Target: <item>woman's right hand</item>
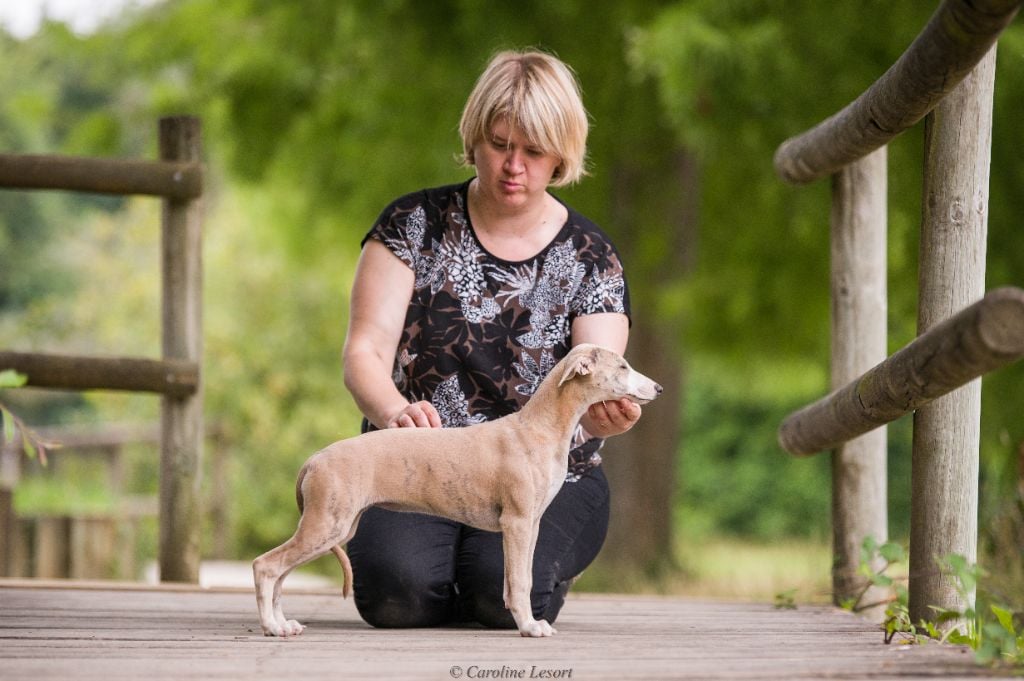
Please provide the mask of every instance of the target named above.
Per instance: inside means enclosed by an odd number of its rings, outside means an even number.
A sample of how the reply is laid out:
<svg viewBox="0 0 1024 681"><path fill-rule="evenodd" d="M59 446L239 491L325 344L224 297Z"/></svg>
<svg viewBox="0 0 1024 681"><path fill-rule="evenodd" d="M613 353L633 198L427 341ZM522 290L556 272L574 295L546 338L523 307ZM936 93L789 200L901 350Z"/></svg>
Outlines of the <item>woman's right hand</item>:
<svg viewBox="0 0 1024 681"><path fill-rule="evenodd" d="M412 427L417 428L441 428L442 424L439 414L432 404L427 401L420 401L408 405L390 419L387 424L388 428Z"/></svg>

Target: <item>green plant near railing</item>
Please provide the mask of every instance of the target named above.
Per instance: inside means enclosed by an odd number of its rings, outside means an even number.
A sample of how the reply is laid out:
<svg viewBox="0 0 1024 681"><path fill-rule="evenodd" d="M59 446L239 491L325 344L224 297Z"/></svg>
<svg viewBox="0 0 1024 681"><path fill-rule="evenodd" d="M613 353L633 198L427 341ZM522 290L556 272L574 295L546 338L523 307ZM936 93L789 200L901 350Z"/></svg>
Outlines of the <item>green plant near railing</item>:
<svg viewBox="0 0 1024 681"><path fill-rule="evenodd" d="M930 606L936 614L935 622L923 620L915 624L910 617L908 589L887 573L893 565L905 561L906 551L898 544L890 542L881 545L869 536L862 545L860 572L867 578L867 584L858 597L843 605L853 612L864 609L859 603L872 585L891 589L893 595L886 608L884 626L884 640L888 645L898 633L918 643L924 637L955 644L967 645L975 651L976 660L982 664L1009 664L1015 667L1024 667L1024 630L1018 632L1014 620L1014 613L1007 608L993 604L989 606L990 616L984 610L978 611L971 596L977 589L979 580L985 575L981 567L954 553L936 561L938 569L953 580L963 603L968 604L962 611ZM944 624L950 625L944 633L940 630ZM881 567L871 567L881 559Z"/></svg>
<svg viewBox="0 0 1024 681"><path fill-rule="evenodd" d="M47 450L57 448L56 444L45 440L31 429L7 406L0 402L0 445L14 442L20 436L22 450L31 458L38 458L44 466L47 462ZM0 370L0 389L21 388L27 381L27 377L13 370Z"/></svg>

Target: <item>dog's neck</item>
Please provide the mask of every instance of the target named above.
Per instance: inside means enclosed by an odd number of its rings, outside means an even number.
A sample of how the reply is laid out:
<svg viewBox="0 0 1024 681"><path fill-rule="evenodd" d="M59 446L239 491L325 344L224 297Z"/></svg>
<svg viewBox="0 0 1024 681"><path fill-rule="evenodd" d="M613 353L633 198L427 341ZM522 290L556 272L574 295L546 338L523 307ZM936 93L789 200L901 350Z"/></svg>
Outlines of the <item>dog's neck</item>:
<svg viewBox="0 0 1024 681"><path fill-rule="evenodd" d="M571 438L576 427L590 405L585 396L585 392L579 384L577 379L570 380L559 386L555 370L540 384L535 394L523 407L519 412L522 417L532 423L542 424L545 430L550 436L559 440L567 440Z"/></svg>

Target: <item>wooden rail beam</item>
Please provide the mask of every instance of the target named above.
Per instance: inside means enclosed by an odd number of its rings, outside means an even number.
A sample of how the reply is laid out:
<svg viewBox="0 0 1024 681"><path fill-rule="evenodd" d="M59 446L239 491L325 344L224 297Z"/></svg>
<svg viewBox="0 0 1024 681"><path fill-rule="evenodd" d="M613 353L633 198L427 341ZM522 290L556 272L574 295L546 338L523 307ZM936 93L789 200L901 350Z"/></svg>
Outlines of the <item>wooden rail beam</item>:
<svg viewBox="0 0 1024 681"><path fill-rule="evenodd" d="M1019 10L1023 0L945 0L916 39L893 65L859 97L840 111L806 132L785 141L777 150L774 161L777 174L788 183L805 183L832 174L845 165L879 148L926 116L943 97L954 89L986 54Z"/></svg>
<svg viewBox="0 0 1024 681"><path fill-rule="evenodd" d="M199 381L199 367L197 362L178 360L158 360L118 357L106 358L35 353L26 353L2 351L0 355L0 370L12 369L27 376L27 386L68 390L105 390L150 392L179 397L186 397L196 392Z"/></svg>
<svg viewBox="0 0 1024 681"><path fill-rule="evenodd" d="M938 324L859 378L824 398L788 416L779 428L779 442L783 449L795 455L809 455L834 448L844 442L892 421L981 376L1024 357L1024 290L1011 287L992 290L981 300L942 323Z"/></svg>
<svg viewBox="0 0 1024 681"><path fill-rule="evenodd" d="M22 189L52 189L122 195L148 195L182 199L198 198L203 192L203 170L199 162L178 162L88 158L56 155L0 154L0 187Z"/></svg>

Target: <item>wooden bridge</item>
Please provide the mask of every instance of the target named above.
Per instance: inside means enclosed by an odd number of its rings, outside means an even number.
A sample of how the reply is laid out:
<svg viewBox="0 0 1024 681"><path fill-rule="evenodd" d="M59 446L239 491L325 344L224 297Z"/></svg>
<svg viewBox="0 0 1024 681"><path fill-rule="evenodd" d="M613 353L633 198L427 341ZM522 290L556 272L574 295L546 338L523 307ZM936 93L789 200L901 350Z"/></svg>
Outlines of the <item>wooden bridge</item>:
<svg viewBox="0 0 1024 681"><path fill-rule="evenodd" d="M862 588L857 572L860 544L867 535L883 541L887 535L884 423L916 410L911 555L911 612L915 619L931 616L928 606L962 607L954 588L923 566L937 553L956 552L973 559L976 540L979 376L1024 355L1024 290L1006 289L983 295L990 122L995 41L1020 8L1021 0L945 0L917 39L891 69L849 107L780 147L775 163L782 178L799 183L830 176L833 182L833 381L836 392L787 419L779 436L784 447L800 455L837 447L834 457L835 595L839 599ZM580 595L571 598L558 622L559 636L543 641L522 640L514 633L468 628L393 631L369 629L335 591L286 594L288 611L310 628L292 640L266 639L259 633L252 590L212 591L184 584L154 588L0 580L0 679L237 678L286 675L304 678L541 678L620 679L991 677L995 672L975 665L970 652L957 646L884 644L878 626L828 605L776 611L771 605L690 601L678 599ZM3 354L4 366L26 370L30 384L156 391L164 395L160 560L164 579L187 582L197 579L199 521L196 478L201 429L199 234L194 201L201 193L198 147L168 142L164 160L151 167L0 155L0 186L159 194L167 200L165 355L158 363L138 360L109 365L98 360ZM885 359L885 214L886 170L884 144L925 117L927 150L918 341ZM37 369L65 360L69 371L53 379ZM153 173L153 187L116 179ZM175 132L182 122L167 121L167 137L195 135Z"/></svg>
<svg viewBox="0 0 1024 681"><path fill-rule="evenodd" d="M802 606L795 610L776 610L771 605L682 600L674 598L571 595L557 623L558 635L548 639L523 639L514 632L466 628L375 630L361 622L350 600L342 600L339 591L287 592L284 596L287 611L308 626L301 636L291 639L270 639L261 635L251 590L204 591L187 585L122 589L107 584L20 582L0 580L0 681L159 679L255 679L260 678L335 679L575 679L579 680L738 679L788 679L991 678L997 674L974 663L972 653L963 647L934 644L884 644L881 629L850 613L828 606Z"/></svg>

